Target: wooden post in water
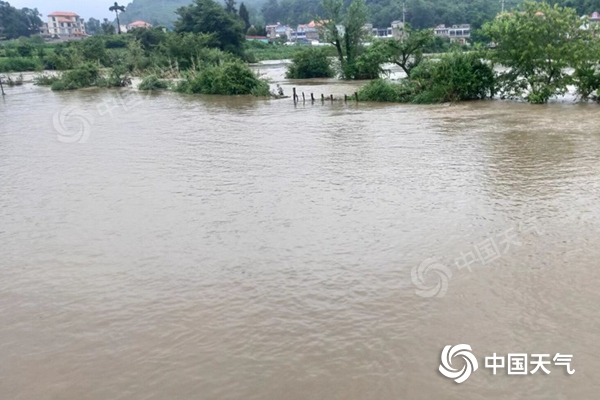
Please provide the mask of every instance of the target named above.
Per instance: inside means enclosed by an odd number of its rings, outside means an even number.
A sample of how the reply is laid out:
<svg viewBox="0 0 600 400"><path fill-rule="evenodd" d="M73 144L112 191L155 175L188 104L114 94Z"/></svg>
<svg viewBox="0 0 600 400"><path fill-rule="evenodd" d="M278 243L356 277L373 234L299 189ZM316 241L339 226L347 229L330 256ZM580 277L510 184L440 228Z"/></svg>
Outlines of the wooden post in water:
<svg viewBox="0 0 600 400"><path fill-rule="evenodd" d="M334 100L334 98L332 94L331 93L330 98L331 102L335 101Z"/></svg>
<svg viewBox="0 0 600 400"><path fill-rule="evenodd" d="M302 92L303 99L303 103L305 103L305 94L306 93Z"/></svg>
<svg viewBox="0 0 600 400"><path fill-rule="evenodd" d="M294 104L297 100L297 98L296 89L294 86L293 91L293 96Z"/></svg>
<svg viewBox="0 0 600 400"><path fill-rule="evenodd" d="M357 104L359 100L359 98L358 94L356 91L354 94Z"/></svg>
<svg viewBox="0 0 600 400"><path fill-rule="evenodd" d="M347 101L347 96L348 95L344 94L344 100L345 104Z"/></svg>
<svg viewBox="0 0 600 400"><path fill-rule="evenodd" d="M324 102L325 101L324 94L321 94L321 101Z"/></svg>
<svg viewBox="0 0 600 400"><path fill-rule="evenodd" d="M315 94L311 93L311 101L313 104L315 100L314 95Z"/></svg>
<svg viewBox="0 0 600 400"><path fill-rule="evenodd" d="M5 94L2 83L2 77L0 77L0 88L2 96L5 96Z"/></svg>

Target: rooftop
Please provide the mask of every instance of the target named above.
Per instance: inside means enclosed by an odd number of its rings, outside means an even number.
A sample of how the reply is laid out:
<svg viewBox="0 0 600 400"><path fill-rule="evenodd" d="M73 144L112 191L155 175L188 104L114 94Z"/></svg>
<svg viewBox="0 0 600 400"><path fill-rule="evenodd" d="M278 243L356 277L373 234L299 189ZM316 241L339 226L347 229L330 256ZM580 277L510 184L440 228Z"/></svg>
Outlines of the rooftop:
<svg viewBox="0 0 600 400"><path fill-rule="evenodd" d="M56 11L47 15L50 17L79 17L79 15L75 13L71 12Z"/></svg>

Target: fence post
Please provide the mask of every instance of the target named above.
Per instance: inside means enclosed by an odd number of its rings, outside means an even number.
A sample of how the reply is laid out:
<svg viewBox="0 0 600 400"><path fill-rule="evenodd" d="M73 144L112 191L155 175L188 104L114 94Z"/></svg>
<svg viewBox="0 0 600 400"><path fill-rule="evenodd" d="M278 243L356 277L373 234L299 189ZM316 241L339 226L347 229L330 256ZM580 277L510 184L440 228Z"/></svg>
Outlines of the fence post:
<svg viewBox="0 0 600 400"><path fill-rule="evenodd" d="M303 100L303 104L305 101L305 94L306 93L302 92Z"/></svg>
<svg viewBox="0 0 600 400"><path fill-rule="evenodd" d="M315 103L314 102L315 100L314 95L315 94L311 93L311 102Z"/></svg>
<svg viewBox="0 0 600 400"><path fill-rule="evenodd" d="M297 98L296 89L294 86L293 91L293 96L294 104L297 100Z"/></svg>
<svg viewBox="0 0 600 400"><path fill-rule="evenodd" d="M359 100L359 98L358 93L356 92L354 93L357 104Z"/></svg>

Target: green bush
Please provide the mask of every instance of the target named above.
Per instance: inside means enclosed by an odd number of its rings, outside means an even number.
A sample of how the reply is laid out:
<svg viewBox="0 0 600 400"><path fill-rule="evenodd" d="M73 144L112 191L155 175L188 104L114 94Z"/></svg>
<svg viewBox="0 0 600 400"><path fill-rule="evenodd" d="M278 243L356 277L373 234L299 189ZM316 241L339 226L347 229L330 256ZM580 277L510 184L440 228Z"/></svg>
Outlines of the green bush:
<svg viewBox="0 0 600 400"><path fill-rule="evenodd" d="M258 96L269 96L269 87L267 82L258 78L246 65L239 61L233 62L226 62L221 65L207 66L199 71L193 71L188 73L187 77L176 86L175 91L191 94L209 94L232 95L243 95L252 94Z"/></svg>
<svg viewBox="0 0 600 400"><path fill-rule="evenodd" d="M129 41L126 35L106 35L101 37L104 39L104 44L106 49L112 49L127 48Z"/></svg>
<svg viewBox="0 0 600 400"><path fill-rule="evenodd" d="M356 79L362 80L367 79L378 79L380 75L386 72L382 67L382 65L389 61L389 56L385 51L381 51L376 45L371 45L361 54L357 58L353 66L354 70L352 76ZM376 43L382 43L381 41Z"/></svg>
<svg viewBox="0 0 600 400"><path fill-rule="evenodd" d="M78 50L79 50L84 62L98 62L105 66L108 66L108 56L106 50L104 41L98 37L91 37L78 42Z"/></svg>
<svg viewBox="0 0 600 400"><path fill-rule="evenodd" d="M22 58L0 58L0 72L19 72L34 71L38 71L42 69L42 63L38 59L32 58Z"/></svg>
<svg viewBox="0 0 600 400"><path fill-rule="evenodd" d="M495 93L495 78L491 67L481 61L478 54L456 53L443 56L439 61L425 61L413 70L411 77L403 80L398 83L393 83L382 80L374 80L359 90L359 99L366 101L396 102L425 104L483 99L493 97Z"/></svg>
<svg viewBox="0 0 600 400"><path fill-rule="evenodd" d="M40 86L51 86L52 84L60 79L60 77L54 75L44 74L40 74L34 78L34 84Z"/></svg>
<svg viewBox="0 0 600 400"><path fill-rule="evenodd" d="M114 67L109 70L107 76L101 76L97 81L97 86L102 87L125 87L130 86L132 82L128 69L124 66L120 65Z"/></svg>
<svg viewBox="0 0 600 400"><path fill-rule="evenodd" d="M309 48L295 54L292 58L292 62L288 67L285 78L292 79L330 78L334 76L334 72L331 66L331 62L323 49Z"/></svg>
<svg viewBox="0 0 600 400"><path fill-rule="evenodd" d="M60 78L52 83L51 89L55 91L73 90L86 87L97 86L101 77L100 72L97 66L93 64L87 63L76 69L70 71L64 72Z"/></svg>
<svg viewBox="0 0 600 400"><path fill-rule="evenodd" d="M414 99L415 103L426 103L449 102L483 99L493 97L495 93L495 78L492 68L488 65L481 61L479 54L475 53L467 53L455 52L442 56L439 61L426 61L416 68L411 75L411 80L416 81L421 89Z"/></svg>
<svg viewBox="0 0 600 400"><path fill-rule="evenodd" d="M415 92L412 82L406 79L399 82L395 83L382 79L377 79L371 81L360 89L358 92L360 101L396 102L405 103L411 102Z"/></svg>
<svg viewBox="0 0 600 400"><path fill-rule="evenodd" d="M138 85L138 89L147 91L158 90L164 90L169 88L170 84L168 81L159 79L156 75L149 75L143 79L141 83Z"/></svg>

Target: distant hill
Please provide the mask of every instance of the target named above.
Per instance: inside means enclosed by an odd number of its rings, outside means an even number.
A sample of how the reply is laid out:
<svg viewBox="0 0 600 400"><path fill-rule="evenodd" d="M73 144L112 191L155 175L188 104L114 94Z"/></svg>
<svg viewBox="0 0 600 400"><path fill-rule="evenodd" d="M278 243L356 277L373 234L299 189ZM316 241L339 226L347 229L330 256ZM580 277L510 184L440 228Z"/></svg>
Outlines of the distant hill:
<svg viewBox="0 0 600 400"><path fill-rule="evenodd" d="M121 23L126 24L133 22L137 20L142 20L150 23L155 26L159 25L172 26L177 18L175 12L178 8L190 4L193 0L135 0L126 6L126 11L120 17Z"/></svg>
<svg viewBox="0 0 600 400"><path fill-rule="evenodd" d="M134 0L126 6L126 12L120 16L121 23L125 24L133 22L137 20L142 20L150 23L155 26L160 25L169 27L173 25L177 18L175 12L178 8L191 4L194 0ZM243 2L250 7L262 4L265 0L248 0ZM237 5L239 7L240 1L238 0Z"/></svg>
<svg viewBox="0 0 600 400"><path fill-rule="evenodd" d="M431 28L438 24L455 24L470 23L476 28L486 21L494 18L500 10L501 6L500 0L406 0L407 22L417 28ZM301 23L307 23L316 16L323 13L322 0L244 0L253 24L272 24L278 22L294 26ZM177 18L175 11L180 7L191 4L194 0L133 0L127 7L127 11L123 13L121 19L122 23L129 23L139 19L155 25L172 26ZM386 27L395 19L402 19L402 4L404 0L366 0L370 13L370 21L377 27ZM561 4L577 8L578 12L589 14L593 11L600 11L600 0L545 0L551 3L557 2ZM512 9L524 0L505 0L506 9ZM238 8L241 0L237 0ZM345 0L349 4L352 0Z"/></svg>

